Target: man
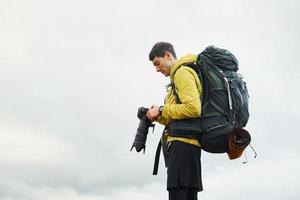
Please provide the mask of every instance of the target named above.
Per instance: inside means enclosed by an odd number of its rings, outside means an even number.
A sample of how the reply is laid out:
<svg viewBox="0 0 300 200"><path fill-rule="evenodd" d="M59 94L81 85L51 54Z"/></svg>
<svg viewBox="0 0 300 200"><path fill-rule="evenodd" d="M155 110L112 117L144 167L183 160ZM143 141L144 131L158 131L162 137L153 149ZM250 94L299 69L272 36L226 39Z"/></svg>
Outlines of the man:
<svg viewBox="0 0 300 200"><path fill-rule="evenodd" d="M157 72L161 72L165 76L169 76L172 84L168 89L168 93L165 100L165 104L162 106L153 105L147 113L147 117L152 121L157 121L166 126L167 132L165 137L168 149L167 172L167 189L169 193L169 200L197 200L197 196L198 192L203 190L201 176L201 161L200 163L201 151L197 135L189 134L188 126L184 126L185 120L188 119L198 118L201 113L201 107L200 96L202 91L202 87L199 79L195 71L184 64L196 62L197 55L189 54L177 60L176 54L172 44L165 42L158 42L153 47L149 55L149 59L155 67ZM182 121L180 126L183 131L175 134L173 130L170 127L170 123Z"/></svg>

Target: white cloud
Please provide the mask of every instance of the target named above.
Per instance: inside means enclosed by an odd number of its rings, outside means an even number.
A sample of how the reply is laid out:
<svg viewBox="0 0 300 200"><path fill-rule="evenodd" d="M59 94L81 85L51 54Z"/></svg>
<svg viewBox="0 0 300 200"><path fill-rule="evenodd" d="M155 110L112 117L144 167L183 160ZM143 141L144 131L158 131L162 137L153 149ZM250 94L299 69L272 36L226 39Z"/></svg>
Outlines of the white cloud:
<svg viewBox="0 0 300 200"><path fill-rule="evenodd" d="M31 129L18 124L10 123L6 122L6 126L1 125L0 130L0 134L1 138L0 145L0 158L1 162L6 164L18 166L19 165L29 165L33 166L37 165L41 165L45 166L50 165L54 166L55 165L61 164L67 159L74 158L76 152L72 145L66 143L58 138L56 138L47 133L42 130L29 130ZM5 121L3 118L1 122Z"/></svg>

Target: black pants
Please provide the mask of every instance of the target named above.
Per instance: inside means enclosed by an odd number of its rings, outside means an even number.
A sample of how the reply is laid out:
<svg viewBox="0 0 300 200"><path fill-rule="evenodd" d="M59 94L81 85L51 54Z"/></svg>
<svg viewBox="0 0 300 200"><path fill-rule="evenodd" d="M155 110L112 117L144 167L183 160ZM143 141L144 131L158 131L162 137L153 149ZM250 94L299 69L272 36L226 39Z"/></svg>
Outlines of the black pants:
<svg viewBox="0 0 300 200"><path fill-rule="evenodd" d="M168 191L179 188L192 188L197 191L203 191L202 185L201 170L201 160L200 162L201 154L201 149L193 145L178 141L174 141L170 143L169 151L168 164L167 175L168 173L167 180L167 187Z"/></svg>
<svg viewBox="0 0 300 200"><path fill-rule="evenodd" d="M192 188L182 187L180 188L175 188L169 189L169 200L197 200L197 197L198 191Z"/></svg>

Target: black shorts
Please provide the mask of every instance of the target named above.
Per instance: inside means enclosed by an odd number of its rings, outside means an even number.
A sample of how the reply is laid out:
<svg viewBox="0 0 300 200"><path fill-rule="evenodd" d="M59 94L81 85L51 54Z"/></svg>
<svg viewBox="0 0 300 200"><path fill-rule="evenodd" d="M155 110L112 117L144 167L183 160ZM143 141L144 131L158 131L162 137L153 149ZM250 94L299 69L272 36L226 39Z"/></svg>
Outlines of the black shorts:
<svg viewBox="0 0 300 200"><path fill-rule="evenodd" d="M169 191L173 188L184 187L196 190L197 191L203 191L201 172L201 160L200 162L201 154L201 148L197 147L197 146L178 141L172 141L169 148L168 168L167 171L167 188Z"/></svg>

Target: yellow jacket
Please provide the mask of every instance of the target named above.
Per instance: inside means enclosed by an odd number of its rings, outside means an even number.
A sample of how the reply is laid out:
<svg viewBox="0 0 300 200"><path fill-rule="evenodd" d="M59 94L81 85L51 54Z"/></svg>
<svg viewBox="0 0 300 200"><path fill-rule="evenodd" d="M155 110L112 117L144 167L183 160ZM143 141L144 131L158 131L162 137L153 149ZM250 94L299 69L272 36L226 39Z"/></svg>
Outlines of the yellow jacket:
<svg viewBox="0 0 300 200"><path fill-rule="evenodd" d="M167 125L171 120L176 119L182 119L199 117L201 113L201 108L200 95L202 91L202 87L199 79L195 71L191 68L183 65L186 63L196 62L197 56L193 54L189 54L177 60L175 64L171 66L170 73L170 78L171 82L173 81L176 87L176 92L181 102L180 104L176 104L176 99L171 87L168 87L168 89L162 114L157 120L160 124ZM194 139L190 139L181 137L177 137L167 136L167 141L172 141L177 140L195 145L200 147L198 140Z"/></svg>

